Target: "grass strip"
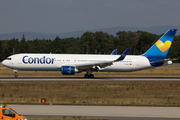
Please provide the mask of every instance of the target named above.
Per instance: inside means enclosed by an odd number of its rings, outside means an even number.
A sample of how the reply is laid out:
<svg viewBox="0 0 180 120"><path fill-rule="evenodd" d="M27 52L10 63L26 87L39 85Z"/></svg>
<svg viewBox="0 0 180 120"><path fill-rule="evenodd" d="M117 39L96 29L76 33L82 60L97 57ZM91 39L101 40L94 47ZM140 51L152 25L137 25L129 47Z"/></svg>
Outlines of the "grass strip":
<svg viewBox="0 0 180 120"><path fill-rule="evenodd" d="M43 81L39 82L35 81L32 82L14 81L12 82L0 82L0 102L10 104L41 104L40 101L41 98L46 98L46 104L50 104L50 103L54 104L87 105L135 105L158 106L180 106L180 81Z"/></svg>
<svg viewBox="0 0 180 120"><path fill-rule="evenodd" d="M180 67L178 66L163 66L161 67L153 68L145 70L138 71L132 72L93 72L94 76L97 77L180 77ZM84 77L85 72L81 73L78 73L74 75L62 75L61 72L55 71L22 71L18 70L18 76L21 77ZM3 66L0 66L0 77L14 77L14 73L13 70Z"/></svg>

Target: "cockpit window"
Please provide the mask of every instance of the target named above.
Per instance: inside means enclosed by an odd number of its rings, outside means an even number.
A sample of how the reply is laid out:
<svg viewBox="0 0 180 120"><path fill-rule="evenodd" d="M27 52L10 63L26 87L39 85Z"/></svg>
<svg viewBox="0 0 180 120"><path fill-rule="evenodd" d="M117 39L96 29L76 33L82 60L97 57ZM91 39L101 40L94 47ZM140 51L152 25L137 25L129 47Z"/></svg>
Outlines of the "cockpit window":
<svg viewBox="0 0 180 120"><path fill-rule="evenodd" d="M6 58L6 60L11 60L11 58Z"/></svg>

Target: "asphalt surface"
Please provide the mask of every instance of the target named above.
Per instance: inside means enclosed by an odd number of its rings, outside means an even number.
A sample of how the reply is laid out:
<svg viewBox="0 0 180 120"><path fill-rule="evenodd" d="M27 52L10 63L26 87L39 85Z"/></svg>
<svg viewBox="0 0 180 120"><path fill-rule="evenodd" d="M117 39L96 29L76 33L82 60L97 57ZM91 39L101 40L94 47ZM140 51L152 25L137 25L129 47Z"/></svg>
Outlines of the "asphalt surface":
<svg viewBox="0 0 180 120"><path fill-rule="evenodd" d="M180 107L156 107L136 106L92 106L64 105L9 105L7 106L11 108L18 112L18 113L23 115L27 117L44 118L70 118L74 117L79 118L90 118L116 120L121 120L119 119L128 120L145 120L143 119L150 120L165 120L180 119Z"/></svg>

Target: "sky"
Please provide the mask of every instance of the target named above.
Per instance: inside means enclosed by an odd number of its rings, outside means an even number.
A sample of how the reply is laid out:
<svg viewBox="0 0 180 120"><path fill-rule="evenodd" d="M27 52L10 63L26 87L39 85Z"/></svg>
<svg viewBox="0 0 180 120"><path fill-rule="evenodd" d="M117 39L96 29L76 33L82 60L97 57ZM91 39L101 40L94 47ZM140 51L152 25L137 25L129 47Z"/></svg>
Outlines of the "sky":
<svg viewBox="0 0 180 120"><path fill-rule="evenodd" d="M145 27L162 26L171 25L176 26L180 26L180 0L0 0L0 34L8 33L21 32L27 32L50 33L63 33L77 31L86 30L99 29L119 26L132 27Z"/></svg>

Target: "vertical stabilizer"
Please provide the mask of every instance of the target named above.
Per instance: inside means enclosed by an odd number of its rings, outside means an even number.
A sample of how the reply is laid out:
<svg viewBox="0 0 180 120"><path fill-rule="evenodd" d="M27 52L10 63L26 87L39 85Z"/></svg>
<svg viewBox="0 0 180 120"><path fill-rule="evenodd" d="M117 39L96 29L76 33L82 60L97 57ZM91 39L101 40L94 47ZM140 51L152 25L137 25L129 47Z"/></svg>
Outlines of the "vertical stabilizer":
<svg viewBox="0 0 180 120"><path fill-rule="evenodd" d="M173 40L176 33L177 29L169 29L154 45L147 51L142 55L145 56L150 60L150 62L152 61L161 60L166 58L168 52Z"/></svg>

